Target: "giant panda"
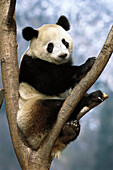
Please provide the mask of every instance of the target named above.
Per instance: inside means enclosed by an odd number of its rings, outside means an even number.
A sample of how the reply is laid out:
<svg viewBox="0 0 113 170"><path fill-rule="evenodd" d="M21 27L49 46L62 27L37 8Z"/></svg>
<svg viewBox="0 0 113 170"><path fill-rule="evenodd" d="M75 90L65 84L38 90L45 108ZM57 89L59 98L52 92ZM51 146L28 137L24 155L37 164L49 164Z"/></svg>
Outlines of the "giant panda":
<svg viewBox="0 0 113 170"><path fill-rule="evenodd" d="M38 150L40 148L41 144L54 124L57 118L58 113L63 103L69 94L71 89L84 77L91 68L95 61L95 57L90 58L83 64L79 66L73 65L72 60L73 42L71 36L66 32L70 29L70 25L68 20L65 16L61 16L58 20L56 24L50 24L42 26L36 30L31 27L27 27L23 29L22 33L25 40L30 41L30 45L23 55L21 59L19 77L19 109L17 115L17 123L18 127L25 139L28 146L34 150ZM83 107L88 105L92 100L97 100L103 97L101 91L97 91L90 94L85 95L77 106L67 122L65 123L55 144L52 151L52 157L58 156L61 151L72 141L79 135L80 127L79 123L76 119L76 117L79 112Z"/></svg>

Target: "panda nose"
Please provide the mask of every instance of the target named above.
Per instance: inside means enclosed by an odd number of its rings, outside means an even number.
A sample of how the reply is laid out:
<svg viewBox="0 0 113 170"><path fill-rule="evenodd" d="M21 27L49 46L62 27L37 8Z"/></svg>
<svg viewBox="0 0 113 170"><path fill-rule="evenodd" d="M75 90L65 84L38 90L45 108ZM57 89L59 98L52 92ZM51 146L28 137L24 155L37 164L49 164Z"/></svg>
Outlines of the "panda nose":
<svg viewBox="0 0 113 170"><path fill-rule="evenodd" d="M63 59L67 57L67 54L63 54L63 55L58 56Z"/></svg>

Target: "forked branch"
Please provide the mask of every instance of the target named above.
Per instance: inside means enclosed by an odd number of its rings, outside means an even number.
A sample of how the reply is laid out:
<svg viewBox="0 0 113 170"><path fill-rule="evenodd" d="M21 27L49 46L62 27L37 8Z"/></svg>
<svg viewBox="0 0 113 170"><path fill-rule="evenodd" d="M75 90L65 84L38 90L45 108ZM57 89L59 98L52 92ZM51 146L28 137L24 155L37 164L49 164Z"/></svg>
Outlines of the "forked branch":
<svg viewBox="0 0 113 170"><path fill-rule="evenodd" d="M63 126L86 91L89 89L99 76L106 65L113 51L113 27L112 27L110 32L102 49L94 65L90 71L88 73L79 83L73 90L71 94L64 103L58 115L58 119L57 119L56 123L52 129L42 145L38 151L33 151L26 146L24 144L21 140L20 136L19 135L17 127L16 116L18 108L18 69L17 54L16 35L16 31L15 22L13 18L14 17L15 3L16 1L11 0L7 0L7 4L6 2L5 4L3 0L1 0L1 4L0 8L1 12L3 9L3 15L0 19L0 23L2 23L0 26L0 53L2 65L2 72L3 82L5 90L5 95L7 115L10 130L13 143L17 156L18 159L22 168L27 170L34 169L45 170L49 169L52 160L51 159L50 154L53 146ZM6 21L4 24L3 19L6 18L11 21L7 27ZM4 13L4 11L8 11L8 14Z"/></svg>

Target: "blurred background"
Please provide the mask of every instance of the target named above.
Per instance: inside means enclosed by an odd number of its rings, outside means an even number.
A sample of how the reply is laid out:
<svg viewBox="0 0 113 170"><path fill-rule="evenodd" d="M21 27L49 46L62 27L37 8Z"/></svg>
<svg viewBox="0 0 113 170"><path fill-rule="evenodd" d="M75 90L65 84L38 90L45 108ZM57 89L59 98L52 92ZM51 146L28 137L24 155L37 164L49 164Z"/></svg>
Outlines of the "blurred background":
<svg viewBox="0 0 113 170"><path fill-rule="evenodd" d="M21 32L23 28L27 26L31 26L37 28L45 24L56 23L58 19L61 15L65 15L69 20L71 24L71 28L69 32L74 42L74 47L73 58L74 64L80 65L89 57L95 56L97 57L101 49L113 23L113 0L70 0L47 0L49 1L43 0L20 0L22 1L17 0L16 9L17 32L18 54L18 61L20 61L21 56L26 49L29 43L25 41L22 37ZM51 170L113 170L113 55L108 64L100 77L97 81L92 87L89 91L93 91L99 89L109 94L109 98L99 106L91 111L80 120L81 126L81 132L79 136L76 141L72 142L62 154L61 159L55 159L52 164ZM4 102L2 108L0 111L0 170L21 170L21 169L15 155L10 137L8 125L6 117L5 104ZM0 87L2 87L2 80L0 80Z"/></svg>

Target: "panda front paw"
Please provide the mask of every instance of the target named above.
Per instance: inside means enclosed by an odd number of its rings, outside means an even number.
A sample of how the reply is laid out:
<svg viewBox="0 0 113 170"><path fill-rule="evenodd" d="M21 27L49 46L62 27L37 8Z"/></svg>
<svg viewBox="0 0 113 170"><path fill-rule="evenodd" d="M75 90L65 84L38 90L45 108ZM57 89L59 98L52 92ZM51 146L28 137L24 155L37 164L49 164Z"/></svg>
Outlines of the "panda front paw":
<svg viewBox="0 0 113 170"><path fill-rule="evenodd" d="M90 70L94 63L95 63L96 57L90 57L92 58L88 58L84 65L84 67L83 71L86 73Z"/></svg>
<svg viewBox="0 0 113 170"><path fill-rule="evenodd" d="M71 121L70 121L65 124L62 130L61 134L63 143L67 144L76 139L79 134L80 130L80 126L79 121L75 120Z"/></svg>

